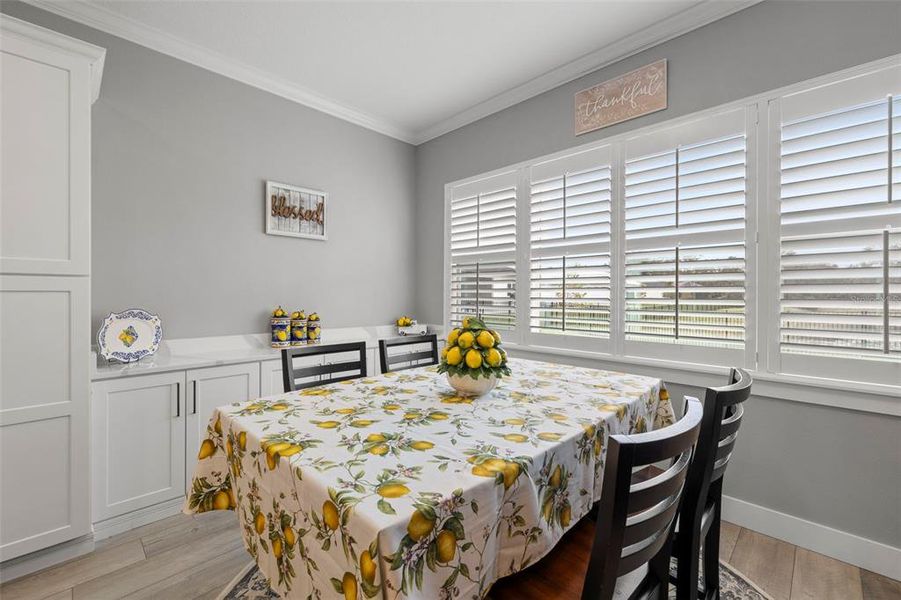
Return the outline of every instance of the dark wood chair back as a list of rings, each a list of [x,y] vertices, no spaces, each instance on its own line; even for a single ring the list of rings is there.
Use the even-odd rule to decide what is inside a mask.
[[[679,531],[675,542],[674,553],[678,561],[677,590],[680,599],[693,600],[699,597],[719,598],[718,554],[722,496],[722,479],[732,455],[744,413],[743,403],[750,397],[752,379],[746,371],[733,367],[728,385],[706,389],[703,414],[697,447],[688,472],[684,499],[679,517]],[[698,590],[699,560],[704,560],[704,588]]]
[[[437,335],[433,334],[425,335],[405,336],[389,339],[384,339],[379,341],[381,372],[384,373],[423,366],[438,364],[438,350]],[[408,352],[398,352],[391,354],[389,349],[410,346],[423,346],[428,343],[431,348]]]
[[[698,437],[702,414],[700,401],[687,397],[685,415],[675,425],[647,433],[631,435],[611,435],[607,447],[603,484],[592,549],[582,593],[582,600],[608,600],[613,598],[618,578],[647,564],[648,570],[629,597],[649,596],[665,599],[669,582],[669,564],[672,533],[693,449]],[[635,468],[666,462],[669,466],[649,479],[633,482]]]
[[[351,343],[324,345],[312,345],[281,350],[282,366],[284,389],[287,392],[365,376],[367,372],[366,345],[364,341]],[[294,359],[300,357],[325,356],[348,352],[355,352],[358,356],[351,360],[344,360],[340,362],[326,362],[321,365],[294,367]],[[319,381],[299,381],[320,375]]]

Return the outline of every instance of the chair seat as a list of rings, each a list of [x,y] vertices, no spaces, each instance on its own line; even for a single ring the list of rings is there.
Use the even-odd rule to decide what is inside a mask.
[[[594,537],[594,523],[586,517],[574,526],[545,557],[525,570],[501,579],[492,587],[487,597],[488,600],[580,600]],[[619,578],[615,589],[614,600],[627,600],[644,578],[648,570],[647,564]]]

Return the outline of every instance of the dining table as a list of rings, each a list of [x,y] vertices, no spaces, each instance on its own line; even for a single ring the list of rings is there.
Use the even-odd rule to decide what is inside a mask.
[[[284,598],[483,599],[497,579],[520,571],[542,558],[600,499],[606,443],[610,434],[638,433],[673,424],[673,409],[663,382],[658,378],[510,357],[508,364],[512,374],[501,379],[495,389],[482,397],[459,396],[434,365],[338,382],[217,408],[211,415],[184,511],[236,510],[246,548],[274,592]]]

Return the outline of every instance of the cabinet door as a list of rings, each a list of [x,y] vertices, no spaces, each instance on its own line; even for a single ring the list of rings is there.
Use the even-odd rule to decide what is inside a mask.
[[[5,560],[90,533],[89,434],[89,282],[87,278],[58,277],[0,276],[0,460],[0,560]]]
[[[3,97],[0,108],[0,205],[0,273],[86,275],[90,273],[90,160],[91,63],[84,57],[20,35],[17,31],[9,31],[9,23],[0,36],[0,77]]]
[[[153,375],[139,376],[96,382],[92,385],[93,459],[93,510],[95,522],[182,496],[185,470],[185,408],[184,371]]]
[[[276,360],[264,361],[260,363],[261,385],[260,396],[263,397],[280,394],[284,392],[284,384],[283,380],[281,360]]]
[[[259,362],[241,364],[192,370],[187,372],[188,393],[187,446],[187,461],[186,486],[190,484],[201,442],[206,436],[206,429],[213,411],[217,407],[237,402],[244,402],[260,397],[260,371]]]

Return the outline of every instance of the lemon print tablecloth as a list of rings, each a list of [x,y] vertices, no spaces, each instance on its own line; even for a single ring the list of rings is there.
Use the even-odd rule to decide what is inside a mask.
[[[510,359],[511,377],[505,378],[491,394],[477,399],[458,397],[442,375],[429,367],[342,382],[217,409],[211,418],[185,508],[192,512],[234,508],[238,515],[246,547],[275,591],[287,598],[471,599],[484,597],[495,580],[521,570],[544,556],[599,498],[607,435],[640,432],[672,423],[673,415],[667,392],[659,379],[548,363]]]

